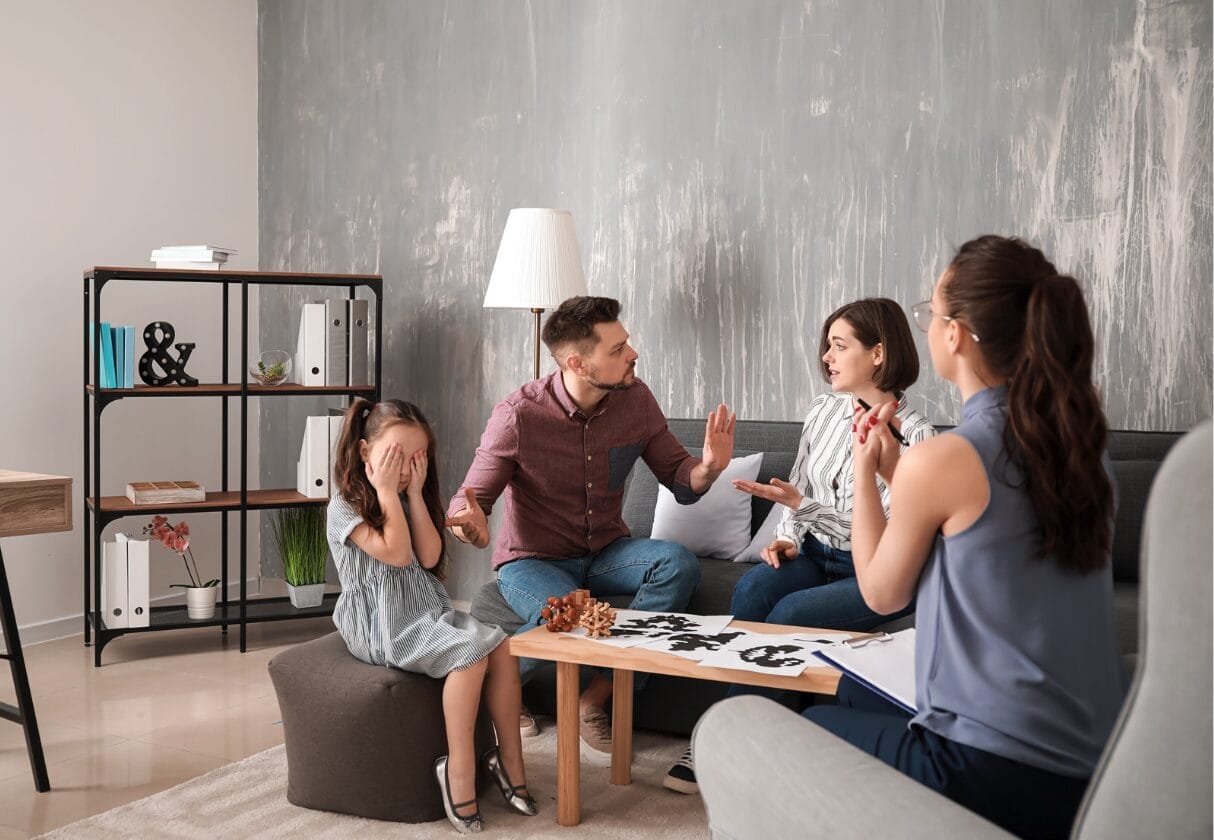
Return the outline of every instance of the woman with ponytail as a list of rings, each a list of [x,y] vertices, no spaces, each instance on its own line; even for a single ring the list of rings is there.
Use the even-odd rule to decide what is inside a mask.
[[[895,613],[916,598],[916,713],[912,718],[849,680],[841,682],[838,706],[810,708],[804,716],[1021,837],[1065,837],[1122,703],[1123,688],[1112,628],[1111,546],[1114,499],[1106,446],[1107,424],[1092,381],[1093,338],[1083,295],[1074,279],[1060,275],[1040,251],[1017,239],[986,235],[962,246],[935,286],[931,300],[913,307],[916,322],[926,330],[934,366],[962,394],[962,421],[955,429],[900,453],[887,428],[892,402],[858,414],[853,429],[855,489],[851,547],[859,588],[869,607],[879,613]],[[887,472],[886,464],[897,468],[892,477],[889,520],[883,514],[876,476]]]
[[[482,824],[477,802],[474,728],[483,688],[499,743],[481,757],[486,773],[495,779],[508,805],[521,813],[534,816],[537,807],[526,786],[518,720],[522,701],[517,660],[509,652],[503,631],[454,610],[443,584],[445,562],[444,513],[435,461],[436,440],[428,422],[416,406],[396,399],[375,404],[357,398],[347,411],[336,452],[335,485],[328,509],[327,536],[343,588],[332,618],[352,654],[363,661],[445,679],[442,697],[449,754],[436,760],[435,771],[449,821],[461,833],[480,832]]]

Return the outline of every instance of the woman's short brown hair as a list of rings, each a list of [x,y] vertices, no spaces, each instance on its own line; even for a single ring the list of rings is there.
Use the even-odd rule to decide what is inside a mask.
[[[887,298],[867,298],[846,304],[833,312],[825,321],[822,327],[819,351],[819,363],[824,379],[829,382],[829,368],[820,358],[828,352],[830,327],[839,319],[845,320],[852,328],[857,338],[866,348],[871,349],[879,343],[884,346],[884,360],[874,373],[874,384],[881,391],[902,394],[916,381],[919,373],[919,359],[908,321],[901,307],[894,301]]]

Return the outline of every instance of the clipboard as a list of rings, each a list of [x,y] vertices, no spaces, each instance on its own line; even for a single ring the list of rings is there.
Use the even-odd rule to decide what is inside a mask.
[[[860,640],[855,644],[842,643],[824,650],[814,651],[814,655],[911,715],[916,714],[915,701],[915,629],[911,628],[892,634],[885,634]]]

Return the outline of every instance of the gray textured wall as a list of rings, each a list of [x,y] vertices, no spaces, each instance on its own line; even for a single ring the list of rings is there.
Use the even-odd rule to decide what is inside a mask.
[[[622,298],[644,377],[670,416],[700,415],[722,398],[748,419],[798,419],[823,385],[815,370],[815,339],[822,317],[847,299],[882,293],[908,304],[924,298],[957,244],[982,232],[1016,233],[1033,239],[1087,287],[1098,340],[1098,377],[1114,427],[1181,430],[1211,412],[1211,4],[1114,0],[835,2],[644,0],[454,0],[450,2],[260,2],[260,264],[267,269],[380,272],[386,277],[384,392],[419,402],[438,428],[444,484],[456,488],[493,404],[531,374],[529,314],[480,308],[507,211],[516,206],[556,206],[574,212],[591,291]],[[262,419],[262,484],[290,482],[305,404],[264,401]],[[293,347],[298,294],[266,291],[261,299],[263,345]],[[956,419],[955,399],[923,355],[926,370],[912,396],[939,423]],[[488,556],[460,550],[449,588],[466,599],[488,575]]]

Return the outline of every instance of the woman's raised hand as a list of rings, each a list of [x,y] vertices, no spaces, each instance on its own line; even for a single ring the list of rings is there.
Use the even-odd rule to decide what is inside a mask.
[[[761,551],[761,559],[774,568],[778,569],[782,559],[790,560],[796,557],[798,553],[797,547],[792,543],[786,540],[775,540]]]
[[[853,461],[855,471],[861,473],[878,473],[887,483],[891,480],[899,458],[901,448],[890,432],[889,424],[897,408],[897,403],[892,401],[875,406],[866,411],[859,407],[855,408],[855,421],[852,426],[853,440]]]
[[[403,451],[399,445],[394,442],[382,448],[374,463],[369,459],[365,464],[365,471],[368,479],[374,489],[379,493],[394,494],[398,493],[405,463]]]
[[[793,485],[778,478],[773,477],[768,485],[753,481],[738,479],[733,480],[732,484],[737,490],[769,500],[793,509],[799,508],[803,499],[803,494]]]

